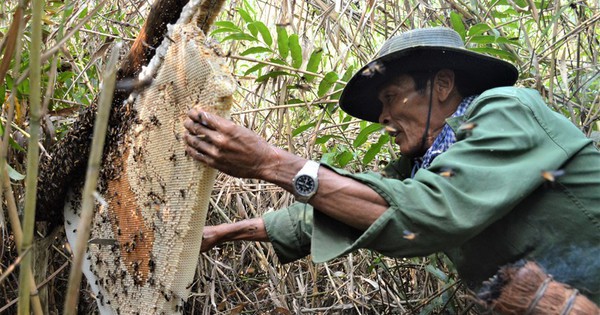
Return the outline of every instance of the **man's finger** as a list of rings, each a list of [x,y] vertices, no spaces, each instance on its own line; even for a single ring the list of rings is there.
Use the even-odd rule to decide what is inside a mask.
[[[210,141],[211,138],[217,135],[215,131],[210,129],[205,126],[201,125],[201,124],[190,119],[186,119],[183,124],[190,134],[206,141]]]
[[[197,135],[186,133],[184,137],[184,139],[188,146],[193,148],[198,151],[202,153],[207,149],[207,142],[205,141],[206,137],[206,135]]]
[[[189,110],[187,114],[189,118],[196,122],[212,129],[214,129],[214,124],[212,121],[212,115],[206,112],[196,108],[193,108]]]
[[[187,148],[186,146],[186,153],[191,157],[196,160],[206,164],[207,165],[211,167],[214,167],[214,160],[210,157],[200,152],[193,148],[188,146]]]

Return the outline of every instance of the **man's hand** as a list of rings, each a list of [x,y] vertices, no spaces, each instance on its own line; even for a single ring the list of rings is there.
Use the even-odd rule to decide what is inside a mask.
[[[205,252],[210,250],[216,246],[221,244],[223,241],[222,242],[221,237],[219,234],[220,229],[219,226],[205,226],[203,230],[203,234],[200,251]]]
[[[264,179],[264,172],[272,168],[277,159],[276,150],[264,140],[253,132],[226,119],[194,108],[188,112],[188,119],[183,123],[188,132],[185,136],[185,140],[188,146],[186,150],[191,157],[225,173],[236,177]]]

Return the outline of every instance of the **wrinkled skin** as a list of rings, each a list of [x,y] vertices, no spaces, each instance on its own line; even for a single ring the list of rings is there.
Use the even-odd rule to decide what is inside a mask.
[[[185,140],[188,145],[186,152],[195,159],[234,177],[264,179],[264,170],[269,168],[274,160],[275,149],[263,139],[250,130],[237,125],[227,119],[193,108],[188,113],[188,119],[183,123],[188,132],[185,136]]]
[[[389,133],[399,146],[402,156],[415,157],[422,156],[431,145],[445,124],[445,118],[449,116],[456,110],[456,106],[440,106],[440,96],[447,98],[446,93],[452,92],[447,88],[453,85],[454,73],[447,70],[441,70],[436,76],[433,93],[430,125],[427,129],[427,120],[431,91],[431,83],[422,91],[416,91],[414,80],[408,75],[400,75],[379,90],[378,97],[383,106],[379,119],[380,123],[396,130]],[[427,132],[424,144],[423,136]]]

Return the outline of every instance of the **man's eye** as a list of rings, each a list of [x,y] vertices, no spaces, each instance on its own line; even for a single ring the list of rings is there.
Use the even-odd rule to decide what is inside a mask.
[[[395,94],[387,94],[389,95],[385,95],[385,100],[387,103],[391,103],[395,98]]]

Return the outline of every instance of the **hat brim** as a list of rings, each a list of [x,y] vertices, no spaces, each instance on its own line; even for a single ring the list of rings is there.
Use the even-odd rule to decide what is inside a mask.
[[[475,94],[479,94],[488,89],[496,87],[513,85],[518,77],[518,70],[511,64],[502,60],[462,48],[422,46],[417,46],[383,56],[372,61],[381,63],[385,66],[381,72],[367,70],[370,66],[366,65],[357,72],[349,81],[343,91],[339,101],[340,107],[346,112],[355,117],[377,123],[382,110],[382,105],[378,98],[378,90],[382,84],[400,73],[441,69],[445,68],[460,71],[466,78],[469,83],[469,90]]]

